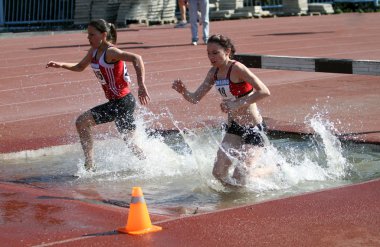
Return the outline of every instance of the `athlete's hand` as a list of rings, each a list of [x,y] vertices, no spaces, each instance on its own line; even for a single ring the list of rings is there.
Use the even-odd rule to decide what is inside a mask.
[[[234,106],[234,101],[230,100],[224,100],[220,105],[222,112],[227,113],[232,111]]]
[[[139,86],[138,92],[138,96],[139,100],[142,105],[147,105],[149,103],[150,99],[150,97],[145,86]]]
[[[180,79],[178,79],[174,81],[172,85],[172,88],[178,92],[179,93],[183,95],[185,93],[186,89],[185,85],[183,83]]]
[[[46,68],[52,67],[55,68],[61,68],[62,66],[62,64],[54,61],[51,61],[47,63]]]

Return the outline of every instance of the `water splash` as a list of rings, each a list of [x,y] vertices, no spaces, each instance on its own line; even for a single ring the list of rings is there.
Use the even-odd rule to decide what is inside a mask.
[[[251,176],[246,187],[239,190],[230,190],[221,185],[212,175],[213,164],[221,141],[225,133],[221,129],[210,127],[205,123],[203,128],[190,130],[182,127],[182,123],[175,120],[168,109],[158,115],[141,108],[137,120],[136,142],[146,154],[147,160],[138,160],[127,147],[120,137],[115,134],[114,126],[110,124],[110,134],[98,135],[95,142],[95,159],[98,169],[94,173],[85,172],[83,168],[83,154],[79,144],[65,147],[55,147],[33,152],[21,159],[2,164],[7,167],[2,175],[4,179],[41,184],[42,183],[62,189],[65,193],[71,191],[74,197],[87,198],[87,194],[94,194],[98,198],[110,200],[127,200],[132,186],[140,186],[144,188],[144,194],[150,205],[157,207],[175,207],[179,205],[192,208],[192,206],[211,209],[216,207],[220,208],[254,202],[326,188],[349,183],[352,175],[348,174],[351,166],[345,157],[341,143],[335,135],[336,131],[325,115],[317,114],[310,117],[305,121],[315,132],[313,136],[296,139],[283,137],[279,139],[270,136],[271,144],[263,149],[263,153],[251,168]],[[367,162],[359,162],[363,159],[368,160],[368,156],[357,154],[360,169],[357,170],[357,179],[366,179],[378,176],[378,156],[373,156],[372,171],[368,171]],[[146,131],[153,122],[159,122],[164,118],[169,118],[178,129],[178,133],[162,135]],[[233,165],[239,165],[237,158]],[[355,151],[348,154],[355,155]]]
[[[156,115],[144,108],[139,108],[139,116],[136,121],[137,126],[135,142],[141,147],[148,158],[142,161],[137,159],[127,147],[120,138],[109,138],[95,146],[95,151],[98,170],[93,174],[85,173],[80,160],[77,175],[84,178],[95,177],[101,181],[124,180],[137,179],[145,181],[152,179],[168,179],[190,177],[195,179],[194,185],[198,188],[207,187],[212,190],[221,191],[227,190],[212,176],[212,170],[216,154],[224,134],[223,130],[210,128],[205,125],[203,129],[193,130],[181,128],[181,123],[175,120],[168,109],[164,109],[160,115]],[[306,182],[333,180],[342,179],[346,175],[349,164],[344,157],[340,141],[334,134],[334,125],[320,114],[316,114],[305,121],[315,132],[308,147],[301,147],[285,145],[276,145],[272,144],[264,148],[258,159],[250,169],[250,175],[246,189],[251,192],[260,193],[276,190],[287,189],[300,185]],[[178,130],[177,139],[182,143],[170,144],[164,136],[146,133],[147,126],[164,118],[168,118]],[[234,165],[231,169],[231,175],[234,168],[241,165],[238,159],[231,157]]]
[[[311,142],[307,147],[283,145],[279,146],[271,145],[265,148],[264,152],[253,168],[251,169],[252,177],[248,186],[249,189],[259,193],[271,190],[287,189],[293,186],[302,186],[306,182],[331,181],[343,179],[348,173],[350,166],[349,162],[344,158],[341,143],[338,138],[334,135],[335,129],[332,123],[326,119],[320,114],[316,114],[305,122],[314,130],[314,134],[311,138]]]
[[[185,142],[181,143],[168,143],[168,139],[159,133],[150,132],[148,127],[154,122],[156,122],[161,118],[167,118],[168,114],[164,112],[158,115],[154,114],[145,108],[140,108],[136,121],[137,126],[134,141],[143,151],[146,156],[146,160],[139,160],[131,151],[120,137],[110,136],[105,135],[100,138],[104,141],[96,141],[94,149],[95,159],[97,169],[95,173],[88,173],[83,168],[83,160],[79,159],[77,164],[78,168],[77,176],[84,178],[95,177],[99,180],[134,179],[138,178],[147,180],[154,178],[180,176],[185,176],[190,173],[196,171],[194,156],[187,155],[189,152],[188,147]],[[169,142],[175,140],[175,135],[171,135]]]
[[[341,143],[338,138],[333,134],[338,132],[337,131],[334,126],[334,124],[326,119],[324,119],[321,115],[317,114],[312,118],[310,119],[309,123],[315,132],[315,138],[320,138],[322,146],[324,151],[326,164],[326,172],[330,175],[332,179],[336,179],[343,178],[349,170],[350,165],[347,161],[343,156],[343,151]]]

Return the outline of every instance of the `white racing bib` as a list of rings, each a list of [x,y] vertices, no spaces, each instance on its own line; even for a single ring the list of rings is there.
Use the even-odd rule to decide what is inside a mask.
[[[100,84],[104,85],[108,83],[105,80],[103,75],[102,74],[98,64],[91,64],[92,70],[93,68],[94,73]]]
[[[233,96],[230,90],[230,85],[229,79],[221,79],[219,80],[215,80],[215,86],[218,91],[223,98],[226,99],[235,99],[235,98],[234,94]]]

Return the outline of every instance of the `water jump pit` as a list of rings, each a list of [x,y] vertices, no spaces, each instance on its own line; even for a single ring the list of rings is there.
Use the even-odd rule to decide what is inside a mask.
[[[170,215],[188,215],[251,204],[370,180],[380,177],[380,169],[377,165],[380,159],[378,145],[364,144],[355,144],[351,142],[343,142],[333,135],[333,124],[317,115],[306,122],[314,131],[314,135],[277,134],[273,132],[267,133],[270,142],[257,162],[251,168],[251,175],[246,186],[236,189],[225,188],[212,175],[213,163],[224,133],[223,128],[203,128],[194,130],[182,129],[165,133],[153,132],[146,132],[143,124],[138,121],[137,142],[143,149],[148,159],[141,161],[134,156],[121,139],[107,136],[102,136],[95,141],[95,159],[97,168],[96,172],[87,172],[83,167],[83,154],[79,144],[58,146],[37,150],[3,155],[2,159],[0,180],[6,182],[19,183],[55,191],[66,198],[99,204],[110,204],[122,207],[129,207],[131,187],[138,186],[143,188],[146,201],[152,213]],[[239,161],[235,158],[234,165],[239,165]]]

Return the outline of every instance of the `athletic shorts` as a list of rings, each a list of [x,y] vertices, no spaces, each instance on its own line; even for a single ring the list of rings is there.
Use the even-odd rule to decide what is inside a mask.
[[[128,131],[136,129],[136,126],[134,122],[134,118],[133,114],[135,109],[136,102],[134,97],[131,92],[129,94],[119,99],[111,100],[105,104],[99,105],[95,107],[90,110],[94,119],[96,124],[100,124],[115,121],[116,127],[120,133],[124,133]]]
[[[227,133],[235,135],[240,136],[245,144],[248,144],[263,147],[265,146],[267,138],[263,137],[267,128],[264,122],[256,125],[257,126],[248,125],[250,126],[242,126],[237,123],[233,120],[229,126],[227,126]]]

